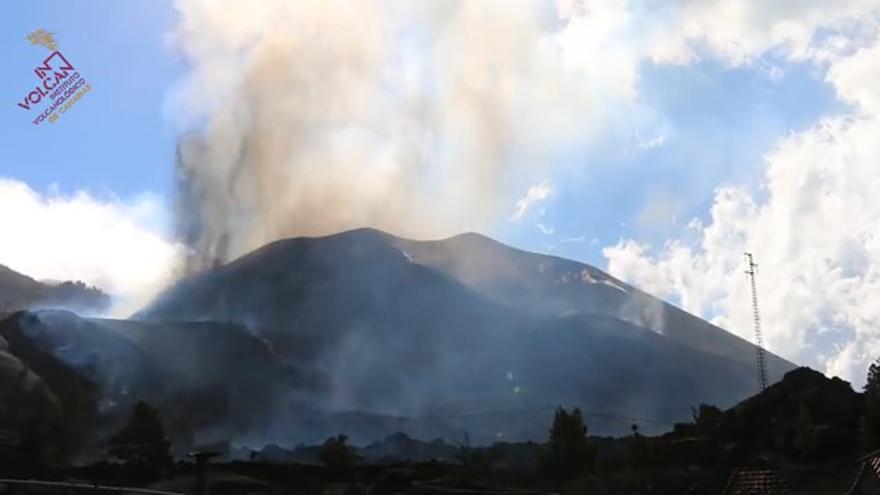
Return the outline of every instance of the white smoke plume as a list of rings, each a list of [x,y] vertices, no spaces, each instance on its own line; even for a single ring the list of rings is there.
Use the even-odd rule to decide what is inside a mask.
[[[549,181],[545,179],[539,183],[530,186],[524,196],[517,201],[514,213],[510,216],[509,221],[514,222],[519,222],[533,207],[546,199],[552,194],[553,188]]]
[[[607,47],[595,45],[596,59],[573,59],[569,30],[581,29],[569,7],[527,0],[409,2],[402,0],[268,0],[260,2],[181,0],[176,4],[182,18],[174,39],[193,68],[175,97],[176,107],[189,131],[179,148],[181,234],[199,263],[228,259],[274,239],[294,235],[321,234],[368,225],[415,237],[435,236],[482,228],[508,212],[511,194],[540,176],[540,167],[552,161],[553,152],[592,136],[611,111],[617,111],[632,98],[632,67],[613,71],[591,71]],[[577,46],[579,58],[590,52]]]

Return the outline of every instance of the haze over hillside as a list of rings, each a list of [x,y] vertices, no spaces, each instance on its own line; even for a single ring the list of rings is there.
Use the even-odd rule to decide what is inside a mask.
[[[239,322],[270,343],[277,356],[300,375],[310,377],[313,403],[323,410],[360,410],[404,416],[518,409],[567,404],[638,417],[676,420],[688,417],[690,407],[702,401],[727,406],[755,391],[754,347],[738,337],[652,297],[592,267],[573,261],[516,250],[477,234],[465,234],[441,241],[415,242],[368,228],[317,238],[296,238],[274,242],[230,263],[179,282],[133,318],[149,322],[218,320]],[[769,367],[773,381],[794,366],[771,354]],[[512,436],[544,435],[519,425],[508,425]],[[599,431],[622,432],[630,425],[610,420]]]
[[[88,313],[100,313],[108,308],[110,304],[110,297],[98,288],[89,286],[79,281],[47,282],[38,281],[26,275],[17,272],[0,263],[0,313],[22,309],[43,308],[66,308]]]
[[[319,238],[296,238],[274,242],[232,262],[180,281],[129,320],[90,319],[59,311],[21,312],[7,319],[0,332],[8,344],[2,355],[9,364],[3,377],[13,389],[26,386],[17,376],[29,376],[41,411],[51,416],[58,407],[80,411],[74,416],[104,431],[141,398],[160,407],[181,444],[226,440],[253,445],[311,443],[342,431],[365,443],[401,430],[425,440],[439,436],[458,442],[467,433],[474,441],[542,439],[555,405],[586,409],[594,434],[624,434],[635,421],[646,431],[660,431],[690,417],[691,407],[703,402],[727,407],[756,392],[752,344],[654,298],[590,266],[568,260],[520,251],[473,233],[428,243],[403,239],[376,230],[362,229]],[[794,365],[769,354],[770,376],[775,380]]]

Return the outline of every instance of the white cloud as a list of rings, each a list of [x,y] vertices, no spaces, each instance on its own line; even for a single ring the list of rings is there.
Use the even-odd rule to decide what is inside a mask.
[[[4,233],[0,247],[0,263],[36,279],[79,280],[95,285],[117,296],[112,311],[114,315],[123,316],[137,309],[161,288],[172,274],[180,248],[165,238],[161,231],[165,215],[164,206],[158,197],[148,194],[141,195],[129,201],[123,201],[117,198],[97,198],[84,191],[64,196],[54,189],[41,194],[20,181],[0,178],[0,232]]]
[[[880,5],[874,0],[838,0],[831,2],[820,0],[798,0],[786,2],[770,2],[759,0],[709,0],[698,2],[666,2],[662,8],[654,7],[653,14],[663,17],[669,21],[650,30],[653,42],[647,50],[655,62],[688,63],[699,57],[693,47],[698,46],[737,65],[750,63],[757,57],[770,51],[777,51],[793,59],[812,59],[832,46],[836,40],[832,33],[851,32],[866,24],[875,24]]]
[[[858,106],[862,112],[874,115],[880,115],[880,85],[876,84],[880,63],[880,42],[875,42],[874,44],[860,49],[851,56],[839,60],[831,66],[827,78],[836,88],[841,99]]]
[[[670,241],[656,251],[633,240],[624,240],[604,250],[611,273],[636,283],[661,296],[677,298],[685,309],[703,316],[744,337],[751,338],[750,302],[742,252],[754,252],[759,262],[759,295],[767,345],[772,351],[861,385],[868,363],[880,356],[880,256],[880,197],[880,168],[880,95],[873,81],[880,80],[880,37],[869,45],[830,62],[827,78],[842,99],[856,105],[853,115],[826,117],[809,130],[782,138],[766,157],[766,171],[758,186],[724,186],[717,190],[708,222],[691,221],[681,240]]]
[[[567,237],[560,240],[560,244],[564,244],[573,243],[578,244],[587,242],[587,238],[582,235],[578,235],[580,236]]]
[[[556,232],[555,231],[554,227],[541,222],[537,222],[535,225],[536,227],[542,234],[547,235],[552,235]]]
[[[876,0],[796,0],[784,2],[770,2],[762,0],[707,0],[699,1],[675,0],[659,2],[622,2],[618,0],[557,0],[559,16],[567,23],[559,38],[560,45],[565,48],[565,58],[575,65],[589,67],[603,74],[602,78],[615,81],[621,92],[635,96],[637,90],[639,61],[648,60],[656,63],[689,64],[704,56],[713,56],[734,65],[750,64],[762,55],[772,51],[793,59],[819,59],[849,48],[851,37],[872,29],[876,24],[880,6]],[[767,75],[778,78],[778,69],[771,67]]]
[[[515,209],[509,220],[513,222],[519,222],[528,212],[532,208],[537,204],[543,201],[549,197],[553,190],[549,180],[545,179],[540,182],[529,187],[525,195],[517,201]]]
[[[637,137],[637,144],[640,149],[650,149],[654,148],[661,147],[665,144],[666,139],[666,135],[661,133],[652,138],[648,139],[644,139]]]
[[[636,13],[627,8],[623,2],[604,0],[597,1],[563,0],[558,2],[558,15],[565,26],[555,36],[555,40],[560,48],[562,60],[566,67],[582,71],[590,76],[582,82],[623,99],[631,99],[635,97],[639,61],[641,57],[638,36],[635,31]]]

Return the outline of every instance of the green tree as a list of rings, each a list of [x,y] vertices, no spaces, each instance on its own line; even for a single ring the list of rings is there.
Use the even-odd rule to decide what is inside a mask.
[[[137,473],[150,477],[156,476],[161,470],[170,466],[174,462],[171,452],[172,444],[167,436],[157,410],[153,408],[144,402],[138,402],[133,408],[132,413],[124,427],[111,438],[109,452],[110,456],[135,469]]]
[[[464,441],[459,446],[457,454],[453,457],[460,462],[465,472],[470,472],[472,467],[474,455],[475,453],[470,440],[469,433],[465,432]]]
[[[353,448],[347,444],[347,435],[337,435],[339,436],[329,438],[325,441],[320,450],[318,456],[320,461],[333,471],[342,472],[349,470],[359,458]]]
[[[880,390],[880,357],[869,366],[868,370],[866,383],[865,388],[866,391],[871,390],[876,391]]]
[[[44,472],[53,463],[52,446],[59,443],[58,435],[53,435],[53,428],[48,422],[38,419],[32,419],[24,422],[20,428],[20,439],[15,454],[15,464],[21,473],[30,476],[37,476]]]
[[[588,440],[587,435],[588,429],[578,408],[573,409],[570,413],[561,407],[556,410],[548,444],[547,442],[542,458],[542,466],[544,471],[548,476],[557,481],[569,481],[593,469],[595,456],[595,450]]]
[[[866,383],[864,388],[865,400],[864,412],[860,422],[860,429],[859,434],[862,447],[865,451],[877,449],[880,445],[880,358],[869,366]]]
[[[696,429],[700,434],[711,435],[715,433],[722,417],[722,412],[718,407],[706,404],[701,404],[696,408],[692,408],[692,416],[694,425]]]
[[[640,433],[639,428],[637,424],[633,424],[631,427],[632,434],[629,440],[629,455],[630,465],[640,476],[653,465],[654,453],[650,439]]]
[[[810,411],[806,404],[801,403],[799,407],[799,411],[793,422],[794,433],[793,446],[798,456],[805,458],[812,457],[815,453],[817,441],[815,428]]]

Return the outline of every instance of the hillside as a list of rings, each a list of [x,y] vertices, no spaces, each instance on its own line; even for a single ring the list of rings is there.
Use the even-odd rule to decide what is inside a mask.
[[[693,422],[679,424],[671,431],[649,442],[654,448],[654,462],[659,466],[672,466],[688,464],[712,466],[717,465],[740,466],[777,466],[789,464],[812,466],[826,462],[839,464],[856,458],[863,452],[860,440],[860,420],[864,411],[865,396],[854,391],[849,383],[837,378],[829,378],[810,368],[798,368],[786,374],[781,381],[723,411],[711,405],[703,405],[695,411]]]
[[[81,318],[67,311],[44,310],[33,312],[18,312],[0,321],[0,339],[8,344],[0,356],[0,384],[7,384],[7,397],[25,394],[35,395],[36,406],[14,401],[4,402],[11,417],[0,428],[16,427],[22,420],[41,411],[46,420],[98,444],[117,428],[135,402],[143,399],[159,408],[180,449],[185,449],[196,441],[211,442],[230,438],[245,439],[251,434],[263,439],[269,436],[283,410],[280,400],[296,387],[296,377],[280,365],[264,342],[255,338],[239,325],[227,323],[188,323],[155,325],[141,322]]]
[[[690,407],[702,401],[728,407],[755,391],[753,347],[745,341],[616,280],[593,267],[566,260],[519,251],[473,233],[437,242],[408,241],[374,230],[362,229],[320,238],[297,238],[274,242],[232,262],[178,283],[133,318],[154,323],[181,321],[236,321],[269,342],[282,361],[313,381],[312,405],[327,411],[361,410],[400,416],[455,415],[478,411],[512,411],[567,403],[620,416],[652,418],[668,424],[690,416]],[[522,439],[542,435],[546,419],[533,416],[497,419],[505,425],[466,426]],[[599,433],[621,433],[629,430],[629,421],[606,419],[596,421]],[[794,366],[773,355],[770,368],[774,379]],[[659,315],[659,326],[650,326],[647,315]]]
[[[469,233],[443,240],[422,242],[394,238],[394,243],[416,262],[446,275],[506,306],[531,315],[563,316],[597,314],[618,318],[662,335],[694,349],[724,356],[751,365],[754,359],[754,347],[750,342],[654,297],[592,266],[563,258],[532,253],[512,248],[479,234]],[[791,364],[772,354],[767,356],[771,382],[780,379],[784,373],[792,368]]]
[[[110,297],[98,288],[89,286],[79,281],[65,281],[57,283],[40,282],[0,264],[0,314],[7,313],[23,309],[46,308],[64,308],[89,313],[99,313],[107,309],[110,304]]]
[[[8,343],[0,383],[19,383],[24,370],[44,398],[42,409],[77,418],[79,428],[93,428],[95,442],[107,437],[135,401],[145,400],[159,408],[179,446],[224,441],[256,446],[320,441],[342,431],[362,445],[400,431],[421,439],[445,438],[453,443],[467,436],[477,443],[544,439],[555,405],[583,408],[595,435],[626,435],[635,421],[645,433],[666,431],[691,416],[691,407],[704,402],[727,408],[755,392],[753,347],[735,336],[653,298],[592,267],[567,260],[519,251],[474,234],[433,242],[410,241],[365,228],[321,238],[295,238],[272,243],[234,261],[177,283],[130,320],[83,318],[67,311],[45,310],[15,313],[0,324],[0,336]],[[774,376],[794,366],[771,355]]]

